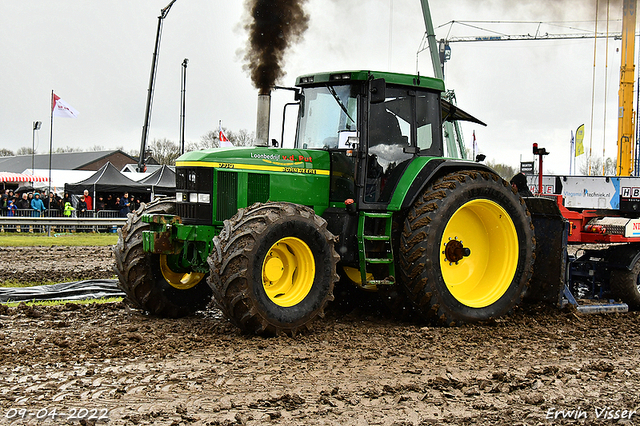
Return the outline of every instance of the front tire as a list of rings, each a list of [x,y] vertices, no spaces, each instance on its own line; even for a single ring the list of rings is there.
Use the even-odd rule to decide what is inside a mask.
[[[142,215],[151,214],[175,214],[175,201],[161,198],[148,204],[144,204],[134,213],[129,213],[127,222],[119,231],[119,238],[114,250],[116,264],[114,268],[119,280],[118,287],[124,291],[130,304],[157,316],[175,318],[186,316],[205,308],[211,300],[211,290],[205,280],[206,275],[194,272],[176,272],[171,255],[163,255],[148,253],[143,250],[142,232],[149,229],[150,225],[142,221]]]
[[[421,316],[449,325],[487,320],[505,315],[521,301],[532,273],[535,244],[531,219],[523,200],[497,175],[484,171],[457,171],[444,176],[431,183],[410,209],[405,219],[400,248],[401,281]]]
[[[236,215],[224,223],[224,229],[214,239],[214,249],[208,260],[211,271],[209,281],[216,302],[230,321],[244,332],[270,335],[287,334],[292,335],[309,326],[313,320],[324,315],[324,310],[328,302],[334,299],[333,293],[334,283],[338,280],[336,265],[339,258],[334,249],[335,237],[326,229],[326,221],[318,216],[310,208],[289,203],[278,203],[254,204],[239,211]]]

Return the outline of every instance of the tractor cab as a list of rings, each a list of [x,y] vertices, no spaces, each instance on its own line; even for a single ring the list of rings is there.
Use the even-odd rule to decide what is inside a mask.
[[[441,80],[400,74],[357,71],[308,75],[299,77],[296,84],[301,89],[299,114],[295,147],[304,150],[325,150],[331,153],[331,172],[330,201],[341,202],[350,199],[354,200],[361,209],[376,209],[388,205],[404,171],[415,157],[437,157],[464,158],[460,152],[445,152],[442,128],[443,119],[464,119],[460,114],[450,114],[456,110],[440,98],[445,86]]]
[[[463,159],[463,152],[449,149],[453,145],[443,143],[443,121],[466,119],[480,122],[442,99],[444,88],[442,80],[401,74],[364,71],[302,75],[297,80],[300,104],[295,148],[302,150],[323,150],[329,152],[330,165],[329,203],[336,207],[325,210],[323,215],[331,232],[342,237],[337,246],[346,274],[359,286],[372,289],[396,282],[392,245],[393,213],[402,209],[402,203],[410,199],[407,194],[412,185],[415,192],[422,189],[416,186],[416,174],[422,171],[431,160],[444,158]],[[345,217],[344,207],[353,214]]]

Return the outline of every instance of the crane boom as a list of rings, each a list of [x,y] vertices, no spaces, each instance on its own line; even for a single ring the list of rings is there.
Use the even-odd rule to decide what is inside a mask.
[[[449,43],[460,42],[512,41],[547,40],[562,40],[583,39],[596,38],[600,39],[607,38],[621,39],[621,33],[613,33],[597,32],[599,33],[571,34],[572,33],[559,34],[552,33],[538,34],[492,35],[490,36],[468,36],[450,37],[445,40]]]
[[[161,9],[161,13],[158,17],[158,21],[156,37],[151,69],[145,112],[145,119],[142,132],[140,150],[137,171],[140,172],[144,172],[146,168],[144,162],[150,122],[153,99],[153,95],[155,84],[155,78],[157,70],[157,62],[159,51],[163,22],[176,0],[172,0],[165,8]]]

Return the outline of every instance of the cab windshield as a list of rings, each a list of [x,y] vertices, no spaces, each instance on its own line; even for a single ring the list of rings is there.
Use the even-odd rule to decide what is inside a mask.
[[[303,96],[302,107],[300,111],[296,144],[296,148],[305,149],[348,149],[349,137],[358,137],[357,130],[358,113],[357,108],[358,100],[357,89],[350,85],[326,85],[321,87],[304,88],[302,92]]]

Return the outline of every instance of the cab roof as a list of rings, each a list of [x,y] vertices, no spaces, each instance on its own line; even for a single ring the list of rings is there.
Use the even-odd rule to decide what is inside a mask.
[[[348,71],[324,72],[299,76],[296,80],[296,86],[303,87],[329,83],[337,83],[341,81],[366,81],[372,78],[383,78],[389,84],[396,84],[424,88],[430,89],[442,92],[446,89],[442,80],[430,77],[426,77],[417,75],[375,71],[367,70],[360,70],[358,71]]]

